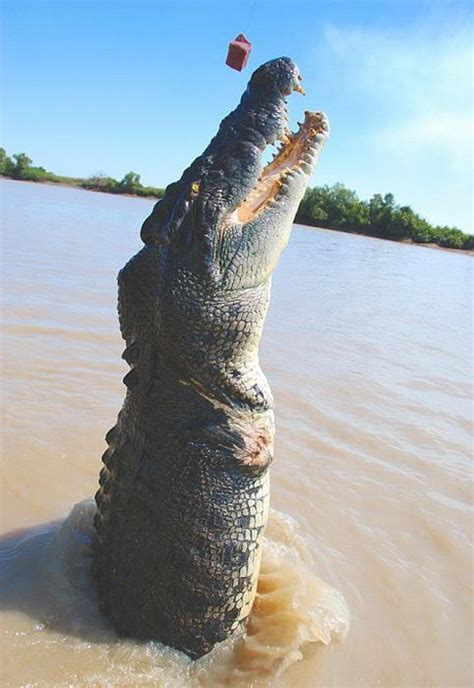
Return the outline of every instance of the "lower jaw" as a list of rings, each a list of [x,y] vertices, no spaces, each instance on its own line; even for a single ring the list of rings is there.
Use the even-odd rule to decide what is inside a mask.
[[[313,170],[317,154],[324,144],[328,135],[328,127],[326,117],[321,113],[307,112],[305,114],[305,122],[301,124],[298,132],[288,139],[287,143],[283,145],[273,161],[265,167],[256,185],[239,207],[235,209],[229,218],[230,224],[245,224],[255,219],[265,210],[277,204],[281,197],[279,190],[285,185],[285,181],[300,174],[304,174],[308,180]]]

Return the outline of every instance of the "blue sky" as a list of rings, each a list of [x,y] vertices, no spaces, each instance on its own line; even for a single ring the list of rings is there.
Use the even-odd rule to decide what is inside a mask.
[[[305,109],[324,110],[330,118],[332,133],[311,184],[330,184],[341,181],[366,199],[376,192],[392,192],[400,204],[409,204],[433,223],[453,225],[472,232],[472,127],[473,27],[471,2],[444,0],[241,0],[237,3],[213,0],[174,0],[43,1],[3,0],[2,143],[9,153],[27,152],[34,162],[60,174],[86,176],[102,171],[119,179],[130,170],[140,173],[143,183],[163,186],[179,177],[186,166],[204,149],[223,116],[236,105],[252,71],[265,60],[288,54],[300,67],[308,96],[293,95],[289,102],[293,128]],[[243,30],[254,45],[248,67],[240,74],[224,66],[228,42]]]

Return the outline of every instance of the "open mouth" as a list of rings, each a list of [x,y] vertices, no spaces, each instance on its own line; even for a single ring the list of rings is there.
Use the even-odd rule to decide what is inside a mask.
[[[265,166],[256,184],[228,219],[231,224],[244,224],[254,219],[278,201],[278,197],[283,194],[286,186],[292,176],[302,173],[309,175],[312,171],[315,159],[322,144],[328,135],[329,129],[327,118],[323,113],[306,111],[304,123],[300,124],[297,132],[284,135],[282,144],[273,160]]]

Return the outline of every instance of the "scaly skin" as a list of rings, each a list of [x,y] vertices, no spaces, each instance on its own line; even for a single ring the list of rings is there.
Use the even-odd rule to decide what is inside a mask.
[[[145,246],[119,273],[119,320],[126,347],[124,357],[132,368],[124,379],[128,392],[116,425],[108,434],[98,492],[93,570],[103,610],[121,635],[159,640],[198,658],[245,623],[253,602],[268,508],[269,490],[268,467],[272,460],[274,427],[271,392],[258,363],[258,345],[269,301],[271,274],[287,241],[293,220],[317,156],[328,134],[327,120],[319,113],[308,113],[298,135],[287,130],[285,97],[293,90],[300,90],[298,69],[287,57],[260,66],[253,76],[238,108],[225,119],[204,154],[195,160],[178,182],[170,185],[141,230]],[[291,141],[264,175],[268,190],[259,198],[251,194],[261,172],[261,154],[266,145],[291,134]],[[291,171],[282,172],[286,161]]]

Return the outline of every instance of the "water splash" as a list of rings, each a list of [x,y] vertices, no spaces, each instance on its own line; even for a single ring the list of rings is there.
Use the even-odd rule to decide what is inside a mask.
[[[327,643],[345,638],[349,625],[349,614],[342,595],[312,574],[308,551],[293,522],[282,514],[271,511],[256,599],[245,633],[221,643],[208,655],[195,662],[179,652],[155,642],[141,642],[119,639],[98,609],[97,595],[90,576],[91,546],[95,505],[92,499],[76,504],[66,520],[32,532],[11,537],[1,548],[0,571],[4,593],[3,608],[24,612],[27,620],[16,639],[23,648],[39,644],[53,653],[66,645],[75,656],[70,663],[71,676],[49,675],[44,683],[36,681],[34,685],[68,685],[73,679],[75,686],[136,686],[159,685],[163,688],[218,686],[271,685],[273,679],[303,657],[302,648],[309,643]],[[15,635],[6,629],[4,634],[15,645]]]

